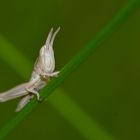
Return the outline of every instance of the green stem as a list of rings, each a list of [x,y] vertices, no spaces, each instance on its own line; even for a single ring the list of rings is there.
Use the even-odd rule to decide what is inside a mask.
[[[48,85],[41,93],[42,98],[46,98],[62,83],[79,65],[92,53],[102,44],[104,40],[108,38],[119,25],[123,23],[132,12],[139,6],[140,2],[140,0],[132,0],[119,12],[117,16],[113,18],[111,22],[100,32],[96,35],[94,39],[85,47],[62,69],[58,78],[53,79]],[[40,104],[35,100],[37,99],[33,99],[27,106],[10,120],[0,131],[0,139],[4,139],[6,135],[12,131],[30,112]]]

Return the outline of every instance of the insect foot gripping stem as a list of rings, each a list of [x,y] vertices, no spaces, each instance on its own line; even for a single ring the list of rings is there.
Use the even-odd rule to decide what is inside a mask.
[[[42,76],[46,79],[48,79],[48,77],[54,78],[52,77],[58,77],[60,72],[61,71],[55,71],[57,72],[47,73],[49,74],[45,74]]]
[[[40,101],[40,96],[38,92],[39,91],[37,91],[33,89],[26,88],[26,89],[28,92],[33,94],[37,96],[37,100]]]

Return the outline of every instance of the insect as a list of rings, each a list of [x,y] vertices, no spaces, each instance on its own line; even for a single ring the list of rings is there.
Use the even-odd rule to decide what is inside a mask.
[[[55,66],[55,59],[54,55],[53,44],[56,34],[59,32],[60,28],[60,26],[53,34],[53,28],[51,29],[49,33],[45,44],[40,50],[39,56],[36,61],[34,65],[34,68],[30,78],[29,82],[24,83],[17,86],[7,91],[0,94],[0,102],[5,102],[16,98],[21,97],[21,99],[18,104],[16,110],[16,112],[20,111],[23,108],[29,103],[34,96],[36,96],[38,101],[40,101],[40,98],[39,91],[46,86],[51,77],[57,77],[59,73],[59,71],[54,72]]]

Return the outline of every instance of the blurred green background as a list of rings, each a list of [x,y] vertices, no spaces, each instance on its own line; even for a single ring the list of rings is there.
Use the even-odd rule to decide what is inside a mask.
[[[26,140],[32,139],[36,140],[41,139],[56,140],[74,140],[78,139],[83,140],[99,140],[101,135],[110,137],[102,139],[114,140],[136,140],[140,139],[139,130],[140,132],[140,115],[139,111],[140,103],[140,53],[140,9],[138,9],[102,46],[61,85],[59,92],[56,92],[49,97],[47,102],[43,103],[22,122],[5,140],[17,139]],[[0,53],[0,90],[1,92],[6,90],[29,79],[33,64],[38,54],[40,48],[44,43],[48,33],[51,27],[57,28],[59,26],[61,27],[61,31],[56,38],[54,46],[56,59],[56,69],[59,70],[83,47],[105,26],[128,1],[126,0],[85,0],[73,0],[69,1],[61,0],[57,1],[51,0],[29,0],[12,0],[0,0],[0,39],[6,41],[21,53],[31,62],[32,67],[28,68],[24,64],[20,66],[21,72],[18,73],[24,73],[26,79],[22,79],[16,71],[11,67],[15,64],[8,65],[2,57],[2,53]],[[19,100],[15,100],[0,104],[0,128],[16,113],[14,111]],[[0,41],[0,51],[8,50],[7,46],[3,46],[3,43]],[[7,53],[7,58],[12,57],[18,60],[18,56],[14,55],[10,56]],[[84,127],[84,123],[89,125],[88,129]],[[65,96],[61,96],[62,92]],[[86,116],[84,119],[83,114]]]

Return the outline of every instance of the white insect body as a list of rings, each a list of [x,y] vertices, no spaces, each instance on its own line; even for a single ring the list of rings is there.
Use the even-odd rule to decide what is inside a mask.
[[[40,100],[40,96],[38,92],[47,85],[47,84],[51,77],[57,77],[59,73],[58,71],[56,72],[54,72],[55,66],[55,61],[53,47],[53,43],[56,35],[60,29],[60,26],[53,35],[53,27],[50,31],[45,44],[40,50],[40,52],[39,56],[36,61],[34,67],[31,77],[29,81],[29,82],[22,84],[14,88],[0,94],[0,102],[4,102],[10,100],[20,97],[21,97],[21,99],[16,109],[17,112],[21,110],[27,103],[29,103],[32,98],[36,95],[38,100]]]

